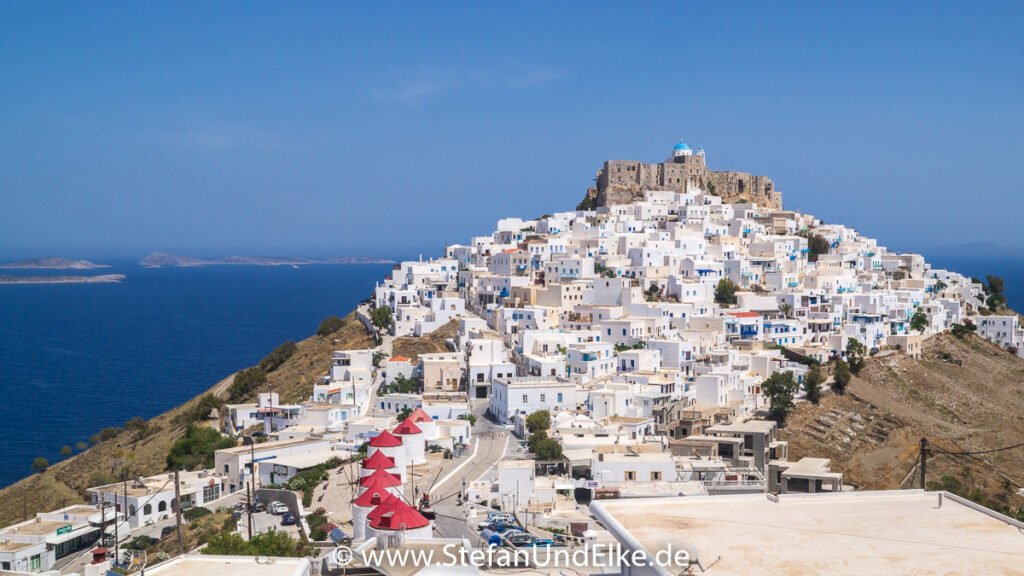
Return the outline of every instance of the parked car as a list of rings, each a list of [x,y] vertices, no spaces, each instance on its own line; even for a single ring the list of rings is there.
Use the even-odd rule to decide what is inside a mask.
[[[518,525],[502,522],[497,522],[494,526],[489,528],[494,533],[503,535],[509,532],[521,531]]]
[[[260,512],[264,512],[268,509],[267,508],[265,504],[261,502],[256,502],[253,507],[255,512],[259,513]]]
[[[294,525],[296,524],[296,519],[293,513],[284,513],[281,521],[281,525],[285,526]]]
[[[270,503],[267,507],[267,509],[271,514],[278,515],[284,514],[288,512],[288,507],[285,503],[278,501]]]
[[[514,518],[511,514],[498,512],[493,512],[488,515],[487,519],[478,523],[478,529],[482,530],[486,528],[490,525],[500,521],[508,523],[514,523]]]
[[[535,539],[533,542],[527,545],[529,547],[551,547],[555,546],[554,542],[549,539]]]
[[[537,539],[533,535],[522,532],[515,532],[508,535],[506,539],[511,546],[518,547],[525,547],[533,545]]]
[[[161,529],[161,538],[165,537],[175,532],[175,526],[166,526]]]

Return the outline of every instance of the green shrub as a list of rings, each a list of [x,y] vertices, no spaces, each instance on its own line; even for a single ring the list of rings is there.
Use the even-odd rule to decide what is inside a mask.
[[[194,507],[183,511],[182,515],[185,520],[190,522],[203,517],[211,515],[212,511],[204,507]]]
[[[294,539],[286,531],[269,531],[262,533],[256,534],[248,541],[244,540],[239,533],[224,532],[214,535],[203,549],[201,553],[211,555],[227,555],[281,557],[315,556],[318,552],[315,548]]]
[[[265,386],[267,382],[267,376],[266,371],[259,367],[251,367],[239,371],[235,376],[234,380],[229,388],[229,402],[240,402],[251,398],[255,395],[257,391]]]
[[[168,470],[191,470],[199,468],[212,468],[214,464],[214,454],[216,450],[234,447],[236,443],[232,438],[226,437],[214,428],[189,425],[183,438],[176,441],[172,447],[166,459]]]
[[[124,430],[119,427],[108,427],[101,430],[97,436],[99,442],[107,441],[116,437]]]
[[[319,336],[327,336],[336,332],[341,329],[344,325],[343,319],[336,316],[331,316],[324,319],[321,323],[316,333]]]
[[[297,345],[292,341],[287,341],[277,347],[259,363],[258,367],[267,373],[273,372],[292,356],[297,352]]]

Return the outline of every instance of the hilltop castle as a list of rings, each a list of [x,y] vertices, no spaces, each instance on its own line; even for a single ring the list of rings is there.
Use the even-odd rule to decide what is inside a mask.
[[[767,177],[732,171],[714,171],[707,168],[704,148],[700,147],[695,152],[681,139],[673,149],[671,157],[660,163],[653,164],[636,161],[608,160],[597,173],[596,186],[589,188],[582,204],[595,207],[626,203],[642,197],[645,190],[671,190],[683,192],[695,189],[706,190],[722,197],[726,203],[755,202],[759,205],[778,209],[782,207],[781,193],[775,190],[773,181]]]

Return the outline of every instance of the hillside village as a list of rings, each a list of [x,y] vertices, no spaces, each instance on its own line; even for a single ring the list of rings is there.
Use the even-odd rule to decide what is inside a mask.
[[[495,546],[506,549],[567,548],[606,543],[653,551],[671,542],[686,542],[691,573],[817,573],[855,563],[867,573],[944,573],[951,568],[1007,575],[1018,569],[1024,524],[947,491],[872,491],[850,483],[821,455],[793,457],[779,430],[798,403],[817,403],[825,393],[839,395],[870,358],[921,357],[925,342],[939,333],[976,334],[1023,358],[1024,329],[1006,308],[999,279],[977,280],[929,265],[920,254],[899,254],[845,226],[753,201],[730,203],[695,179],[673,189],[648,189],[632,202],[499,221],[494,231],[445,247],[442,255],[398,263],[356,312],[375,344],[330,353],[330,370],[313,383],[310,397],[290,400],[267,386],[254,391],[254,400],[217,406],[211,423],[225,444],[191,469],[90,487],[90,503],[66,507],[0,530],[0,572],[89,571],[79,557],[98,544],[150,574],[228,573],[227,545],[208,556],[151,557],[129,544],[142,535],[173,539],[178,513],[198,508],[238,510],[229,523],[241,542],[272,531],[324,545],[303,554],[316,560],[281,560],[276,569],[290,574],[333,573],[345,564],[331,552],[334,543],[350,546],[355,564],[386,574],[412,574],[424,566],[397,566],[373,557],[372,550]],[[837,518],[871,545],[853,547],[828,525]],[[443,348],[408,351],[408,342],[440,335]],[[692,149],[681,142],[667,162],[692,157]],[[764,554],[753,572],[752,550]],[[657,569],[621,570],[662,575]]]

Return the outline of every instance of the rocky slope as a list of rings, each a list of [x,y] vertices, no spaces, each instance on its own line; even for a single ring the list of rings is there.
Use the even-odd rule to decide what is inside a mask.
[[[960,339],[948,334],[940,334],[925,342],[920,361],[899,354],[870,359],[859,377],[854,377],[845,396],[826,395],[819,407],[804,402],[793,412],[780,436],[790,442],[790,460],[805,456],[831,457],[833,470],[844,472],[845,482],[861,489],[886,489],[920,487],[918,463],[919,439],[926,436],[936,453],[928,459],[927,479],[956,488],[991,507],[1022,504],[1013,494],[1024,484],[1024,447],[986,454],[952,456],[938,452],[976,452],[1024,443],[1024,361],[972,334]]]

